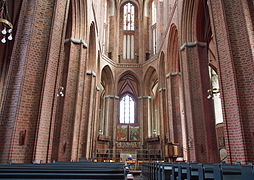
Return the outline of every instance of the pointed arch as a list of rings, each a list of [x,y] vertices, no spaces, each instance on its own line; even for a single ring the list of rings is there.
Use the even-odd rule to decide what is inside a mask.
[[[144,78],[145,95],[149,95],[148,96],[153,94],[152,91],[152,90],[156,85],[158,82],[158,75],[155,68],[151,66],[150,65],[146,71]]]
[[[120,75],[120,78],[118,82],[118,86],[119,106],[119,117],[118,115],[119,121],[117,122],[121,124],[123,123],[127,124],[134,123],[138,123],[138,97],[140,93],[139,92],[139,82],[137,79],[135,74],[131,71],[126,71]]]
[[[96,67],[97,62],[96,60],[97,54],[96,37],[96,33],[95,24],[93,21],[90,26],[89,41],[88,52],[87,69],[89,71],[95,71],[97,66]]]
[[[114,82],[113,74],[111,68],[107,65],[102,69],[101,76],[101,83],[104,88],[105,92],[105,95],[109,95],[113,94]]]
[[[118,83],[118,95],[120,96],[125,93],[129,93],[134,95],[136,99],[138,97],[140,93],[139,92],[139,84],[140,84],[137,78],[136,74],[131,71],[127,71],[123,73],[120,76]]]
[[[211,38],[211,33],[209,13],[208,5],[206,0],[188,0],[190,1],[183,1],[181,23],[181,35],[180,39],[181,45],[181,61],[183,76],[183,81],[186,88],[184,88],[185,102],[185,113],[187,124],[187,138],[192,140],[191,144],[192,148],[189,148],[188,156],[192,161],[207,162],[214,162],[218,161],[218,153],[216,141],[215,122],[213,102],[207,100],[207,91],[210,87],[209,83],[208,56],[209,42]],[[202,140],[198,141],[196,137],[204,137]],[[201,156],[202,152],[204,156]]]
[[[178,33],[177,28],[175,24],[172,24],[170,30],[168,42],[167,57],[167,63],[166,70],[166,74],[176,72],[180,72],[179,54],[178,36]]]

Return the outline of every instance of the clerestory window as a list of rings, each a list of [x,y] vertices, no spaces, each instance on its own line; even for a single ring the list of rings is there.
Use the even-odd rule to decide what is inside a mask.
[[[156,54],[157,52],[157,32],[156,28],[157,18],[157,11],[156,6],[154,0],[152,3],[152,38],[153,50],[153,54]]]
[[[123,59],[129,59],[133,60],[134,58],[134,43],[135,25],[135,8],[133,4],[132,3],[128,3],[124,5],[123,12]]]
[[[106,37],[108,25],[108,12],[107,1],[105,1],[104,8],[104,21],[103,32],[103,36],[102,51],[104,53],[106,53],[106,41],[107,35]]]

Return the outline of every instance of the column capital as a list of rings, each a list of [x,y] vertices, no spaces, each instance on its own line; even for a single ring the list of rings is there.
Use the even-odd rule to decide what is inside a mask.
[[[143,99],[141,98],[145,99],[145,98],[149,99],[153,98],[150,96],[139,96],[138,99]]]
[[[71,42],[72,42],[76,44],[82,44],[84,48],[85,48],[89,47],[87,45],[83,40],[79,39],[69,38],[71,39],[66,39],[64,40],[64,44]]]
[[[182,51],[186,48],[184,47],[196,47],[194,46],[206,47],[207,45],[207,43],[205,42],[196,41],[192,42],[188,42],[184,43],[180,48],[180,51]]]
[[[92,71],[86,71],[86,74],[89,75],[93,75],[93,77],[96,77],[96,73]]]
[[[181,72],[174,72],[172,73],[168,73],[166,76],[166,78],[170,78],[168,77],[173,76],[181,75]]]
[[[107,98],[112,98],[119,99],[119,96],[111,95],[107,95],[103,97],[106,99]]]

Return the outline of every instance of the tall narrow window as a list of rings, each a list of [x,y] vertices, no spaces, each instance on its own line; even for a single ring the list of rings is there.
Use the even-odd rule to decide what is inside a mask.
[[[152,14],[152,40],[153,50],[153,54],[156,54],[157,50],[157,33],[156,28],[157,16],[157,12],[155,3],[153,0],[152,4],[152,8],[151,6],[152,12],[151,16]]]
[[[154,0],[152,3],[152,25],[153,25],[157,22],[156,18],[157,18],[156,10],[156,6]]]
[[[127,3],[124,7],[124,19],[123,30],[132,31],[134,31],[134,26],[135,20],[134,22],[135,15],[134,8],[133,4],[129,3]]]
[[[133,124],[135,121],[135,104],[134,99],[129,95],[127,94],[121,98],[120,103],[120,123],[131,124]]]
[[[156,27],[154,27],[153,29],[152,27],[153,39],[153,54],[156,54],[157,50],[157,40]]]
[[[134,42],[135,24],[135,8],[133,4],[132,3],[128,3],[124,5],[123,12],[123,29],[124,33],[123,38],[123,59],[134,59]]]
[[[102,49],[103,53],[106,53],[106,37],[107,29],[108,19],[108,15],[107,10],[108,12],[107,5],[107,1],[105,1],[104,10],[104,20],[103,35],[103,40]]]

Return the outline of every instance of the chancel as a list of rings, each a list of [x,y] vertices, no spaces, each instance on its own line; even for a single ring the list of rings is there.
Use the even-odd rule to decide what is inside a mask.
[[[0,178],[39,179],[41,174],[44,178],[54,179],[77,178],[90,179],[176,179],[208,178],[213,179],[254,179],[254,98],[254,0],[248,0],[30,0],[0,0],[0,164]],[[62,174],[65,169],[66,175]]]

